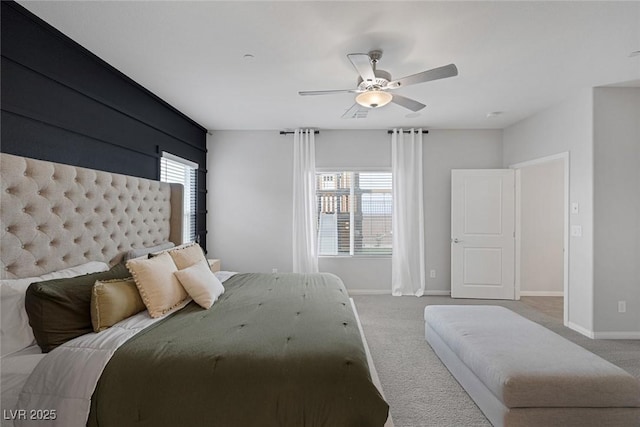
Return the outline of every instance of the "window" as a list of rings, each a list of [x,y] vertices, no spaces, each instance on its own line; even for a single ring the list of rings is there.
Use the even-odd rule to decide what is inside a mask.
[[[198,164],[163,151],[161,161],[161,174],[160,179],[162,182],[182,184],[184,189],[183,224],[183,242],[191,242],[196,240],[196,193],[197,189],[196,182],[196,173]]]
[[[388,172],[324,172],[316,174],[316,192],[318,215],[318,243],[320,256],[353,255],[392,255],[392,174]]]

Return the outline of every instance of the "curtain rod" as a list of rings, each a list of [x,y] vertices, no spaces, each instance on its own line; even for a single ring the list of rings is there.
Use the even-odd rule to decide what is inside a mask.
[[[422,134],[427,134],[430,132],[427,130],[422,130]],[[392,130],[388,130],[387,133],[389,134],[393,134],[394,131]],[[409,133],[412,131],[406,130],[401,131],[404,133]]]
[[[279,134],[282,135],[294,134],[294,131],[280,131]],[[427,130],[422,130],[423,135],[424,134],[428,134],[430,132]],[[315,129],[314,134],[316,134],[316,135],[320,133],[320,131]],[[403,133],[409,133],[412,131],[407,130],[403,130]],[[388,134],[392,134],[393,132],[393,130],[388,130],[387,132]]]
[[[294,131],[280,131],[279,134],[282,135],[294,134]],[[318,134],[321,132],[318,130],[314,130],[314,134]]]

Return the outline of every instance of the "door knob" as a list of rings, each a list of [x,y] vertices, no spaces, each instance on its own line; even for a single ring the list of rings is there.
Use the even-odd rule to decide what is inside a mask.
[[[458,239],[459,238],[452,238],[451,241],[453,243],[460,243],[463,241]]]

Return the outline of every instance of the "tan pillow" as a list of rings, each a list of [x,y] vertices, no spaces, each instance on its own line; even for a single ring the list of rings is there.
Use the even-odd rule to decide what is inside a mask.
[[[169,250],[167,251],[172,258],[178,270],[182,270],[195,264],[200,261],[206,261],[206,259],[202,249],[198,244],[194,242],[194,243]]]
[[[134,279],[143,301],[148,310],[151,317],[156,318],[161,316],[184,301],[188,296],[185,290],[173,273],[178,270],[171,257],[168,253],[162,253],[155,257],[147,259],[141,259],[141,258],[129,260],[126,265]]]
[[[159,250],[148,253],[148,257],[150,258],[155,257],[170,250],[176,250],[180,249],[196,244],[196,242],[187,242],[189,243],[184,243],[179,245],[175,245],[172,247]]]
[[[133,278],[124,279],[100,280],[95,282],[92,290],[91,301],[91,321],[95,332],[100,332],[127,318],[136,314],[142,311],[146,308],[134,281]]]
[[[195,302],[205,309],[209,309],[218,298],[225,290],[219,279],[212,273],[206,260],[202,260],[187,268],[173,272]]]

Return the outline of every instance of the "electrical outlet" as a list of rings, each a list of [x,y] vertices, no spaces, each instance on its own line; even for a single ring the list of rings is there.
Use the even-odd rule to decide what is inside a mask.
[[[272,273],[278,273],[278,269],[276,268],[272,268]]]
[[[625,313],[626,311],[626,301],[618,301],[618,312],[621,313]]]
[[[437,270],[434,269],[430,270],[430,278],[436,278],[436,271]]]

